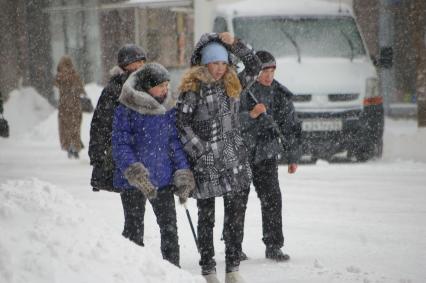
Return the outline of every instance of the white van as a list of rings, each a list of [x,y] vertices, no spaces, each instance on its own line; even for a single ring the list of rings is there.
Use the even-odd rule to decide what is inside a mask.
[[[276,79],[294,93],[293,101],[299,117],[302,121],[303,152],[314,160],[321,158],[329,160],[336,154],[346,152],[349,157],[361,161],[381,156],[383,145],[383,133],[384,121],[383,100],[378,91],[378,77],[351,9],[347,5],[317,0],[248,0],[229,4],[219,5],[216,9],[213,26],[213,32],[229,31],[253,46],[254,50],[267,50],[275,56],[277,62]]]

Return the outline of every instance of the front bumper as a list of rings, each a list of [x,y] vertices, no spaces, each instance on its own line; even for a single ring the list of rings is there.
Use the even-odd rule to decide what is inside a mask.
[[[301,146],[303,155],[310,155],[319,158],[328,159],[335,154],[348,150],[361,147],[367,144],[374,144],[381,140],[383,136],[384,122],[384,117],[383,104],[367,106],[360,110],[354,110],[338,112],[323,112],[319,113],[311,112],[297,112],[298,116],[301,121],[315,120],[330,121],[341,121],[341,130],[306,130],[302,131],[302,142]]]

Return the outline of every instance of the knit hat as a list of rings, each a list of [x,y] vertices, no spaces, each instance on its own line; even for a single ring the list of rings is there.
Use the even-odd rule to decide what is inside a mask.
[[[256,54],[257,56],[260,60],[262,64],[262,69],[272,68],[276,68],[276,63],[275,59],[273,55],[267,51],[263,51],[257,51]]]
[[[229,63],[228,56],[228,52],[226,48],[221,44],[216,42],[212,42],[208,44],[201,50],[201,64],[204,65],[214,62],[224,62]]]
[[[134,62],[139,61],[146,60],[146,54],[144,50],[140,47],[134,44],[127,44],[123,46],[122,46],[118,52],[117,61],[117,62],[120,67],[124,67]]]
[[[136,82],[134,88],[137,90],[146,92],[150,89],[166,81],[170,81],[170,77],[169,73],[165,67],[160,64],[156,63],[147,63],[135,74],[136,78]]]

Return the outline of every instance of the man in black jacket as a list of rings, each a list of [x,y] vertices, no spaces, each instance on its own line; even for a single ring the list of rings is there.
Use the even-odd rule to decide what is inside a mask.
[[[107,85],[103,90],[95,109],[91,123],[89,149],[88,153],[90,158],[90,163],[93,167],[91,181],[91,185],[94,191],[104,190],[111,191],[116,191],[113,186],[113,180],[114,164],[112,156],[111,136],[112,134],[112,122],[115,108],[119,105],[118,99],[124,83],[131,73],[143,66],[146,60],[146,54],[142,48],[133,44],[125,44],[118,52],[117,61],[118,65],[111,70],[112,77]]]
[[[263,241],[266,246],[265,256],[270,259],[281,261],[289,260],[289,256],[281,251],[284,241],[282,226],[282,199],[278,176],[278,164],[283,156],[288,163],[288,173],[292,174],[296,172],[300,153],[299,148],[300,143],[301,127],[292,102],[292,94],[289,90],[274,79],[276,64],[274,56],[266,51],[259,51],[255,53],[262,63],[262,70],[259,75],[257,81],[242,94],[240,111],[241,117],[242,130],[245,136],[245,140],[250,153],[250,162],[253,174],[253,183],[257,194],[261,202],[263,234]],[[246,204],[248,199],[248,189],[245,198]],[[241,256],[245,256],[241,250]]]

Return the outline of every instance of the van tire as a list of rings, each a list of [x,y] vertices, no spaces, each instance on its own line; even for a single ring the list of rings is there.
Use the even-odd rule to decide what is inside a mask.
[[[379,159],[382,157],[383,151],[383,139],[379,138],[377,141],[369,143],[364,144],[363,146],[359,146],[355,149],[354,150],[352,154],[356,159],[359,162],[365,162],[371,159],[376,158],[374,159]]]

